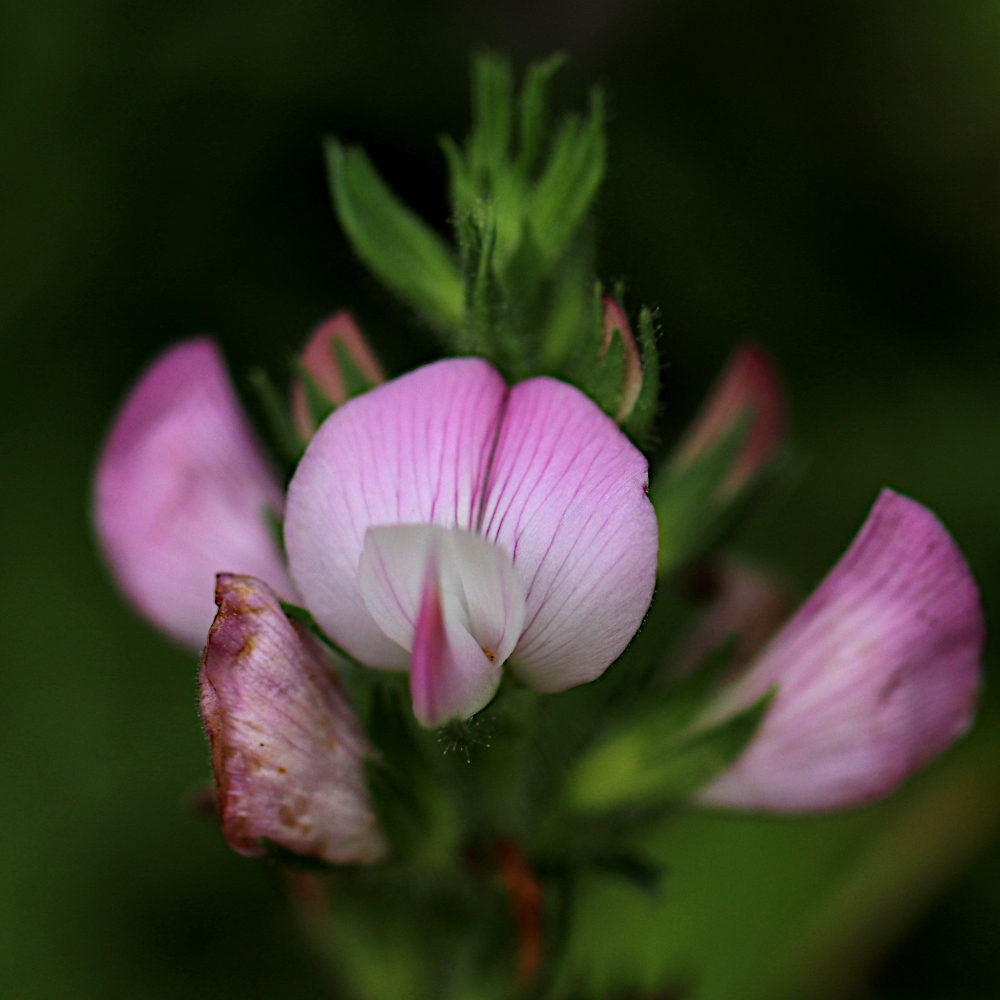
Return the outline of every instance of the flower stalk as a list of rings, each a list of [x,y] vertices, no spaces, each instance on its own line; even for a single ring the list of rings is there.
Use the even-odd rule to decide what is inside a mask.
[[[731,556],[725,546],[784,466],[787,410],[774,364],[756,347],[738,350],[688,432],[651,472],[647,454],[660,402],[658,340],[650,308],[630,314],[596,277],[593,209],[606,164],[604,99],[595,89],[587,110],[552,121],[547,93],[562,56],[530,67],[518,94],[509,64],[489,56],[475,61],[473,130],[464,143],[442,142],[450,174],[451,241],[396,199],[363,151],[329,139],[326,150],[334,209],[357,256],[436,338],[445,357],[391,380],[348,312],[336,311],[311,334],[284,381],[263,379],[291,470],[286,491],[243,414],[218,347],[205,338],[173,346],[140,378],[113,424],[94,476],[94,524],[114,578],[142,616],[201,657],[199,687],[223,837],[243,857],[309,863],[315,872],[292,883],[310,913],[309,926],[360,998],[549,996],[558,980],[559,936],[547,923],[546,903],[556,897],[571,918],[573,887],[582,874],[619,879],[648,892],[663,874],[637,846],[639,833],[690,807],[799,813],[856,806],[886,795],[965,732],[975,712],[984,629],[977,587],[958,547],[936,516],[914,500],[884,490],[848,551],[798,612],[768,575]]]

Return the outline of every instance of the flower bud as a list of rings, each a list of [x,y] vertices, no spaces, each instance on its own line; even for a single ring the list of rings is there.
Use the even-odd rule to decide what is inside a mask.
[[[756,347],[744,346],[732,358],[686,437],[676,450],[670,465],[681,468],[690,466],[728,434],[738,430],[742,421],[748,422],[740,449],[719,486],[725,496],[734,496],[773,458],[782,440],[783,428],[782,396],[773,362]]]
[[[378,360],[348,311],[344,310],[336,313],[317,327],[307,342],[300,356],[300,371],[295,375],[292,385],[292,409],[296,430],[306,443],[328,413],[351,397],[385,381],[385,375]]]
[[[711,653],[730,642],[734,643],[729,661],[730,669],[736,669],[748,662],[781,625],[792,609],[790,597],[786,590],[767,573],[742,560],[728,557],[700,571],[697,587],[709,590],[707,607],[680,644],[670,668],[670,676],[678,678],[687,676],[699,667]]]
[[[661,544],[659,566],[661,573],[676,569],[706,549],[728,525],[741,503],[775,461],[783,440],[782,398],[777,376],[771,361],[757,349],[744,346],[732,359],[693,425],[667,464],[659,470],[649,492],[658,513]]]
[[[622,380],[614,420],[620,425],[624,424],[634,409],[641,393],[643,382],[643,369],[640,350],[633,334],[625,311],[616,299],[605,294],[602,298],[603,310],[602,353],[606,353],[611,346],[615,332],[617,329],[622,348]]]
[[[363,760],[370,751],[356,717],[315,639],[285,616],[276,596],[264,583],[251,577],[219,574],[216,595],[219,612],[211,628],[200,671],[201,713],[211,744],[220,818],[227,841],[236,852],[252,858],[266,854],[265,840],[293,852],[332,863],[371,862],[381,859],[385,850],[365,781]]]

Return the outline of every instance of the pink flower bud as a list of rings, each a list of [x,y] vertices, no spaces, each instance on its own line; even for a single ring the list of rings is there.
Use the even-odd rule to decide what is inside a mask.
[[[290,851],[334,863],[377,861],[386,851],[365,784],[363,761],[369,750],[359,724],[314,637],[286,618],[274,593],[258,579],[220,573],[215,597],[219,608],[203,654],[200,676],[202,718],[211,743],[220,818],[227,841],[236,852],[252,858],[265,854],[264,839]]]
[[[350,380],[345,377],[343,357],[355,368],[354,374],[371,387],[385,382],[385,376],[379,362],[349,312],[345,310],[336,313],[317,327],[308,340],[300,356],[301,367],[313,383],[313,390],[321,396],[330,409],[343,404],[351,394]],[[296,374],[292,383],[292,410],[296,429],[304,442],[308,441],[317,428],[318,421],[302,374]]]
[[[605,294],[602,298],[603,308],[603,327],[602,354],[607,352],[613,342],[614,330],[618,330],[623,352],[623,372],[620,393],[614,419],[620,426],[628,419],[638,400],[642,389],[643,379],[643,370],[640,350],[630,327],[627,315],[618,300]]]
[[[870,801],[888,793],[915,770],[945,749],[970,726],[979,685],[984,625],[976,583],[957,546],[935,516],[917,502],[884,489],[849,549],[813,594],[765,648],[740,680],[722,692],[703,721],[710,724],[750,706],[775,687],[776,695],[755,737],[733,766],[700,793],[701,801],[716,805],[781,812],[828,810]]]
[[[739,349],[727,366],[686,437],[679,446],[671,463],[676,468],[689,465],[744,421],[748,422],[747,433],[739,453],[721,486],[724,495],[733,496],[774,457],[782,441],[784,420],[782,394],[776,371],[770,359],[758,348],[745,346]]]

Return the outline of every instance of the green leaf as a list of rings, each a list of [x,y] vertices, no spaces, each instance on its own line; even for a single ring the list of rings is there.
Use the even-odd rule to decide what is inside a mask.
[[[604,176],[605,166],[604,102],[602,91],[595,89],[591,92],[590,113],[586,121],[576,114],[567,117],[557,137],[553,153],[532,194],[528,212],[535,236],[548,259],[556,259],[565,249],[589,211]]]
[[[464,319],[464,294],[461,274],[453,255],[444,240],[396,197],[378,174],[361,148],[344,148],[334,137],[325,142],[329,181],[338,218],[355,251],[376,276],[438,331],[449,335],[460,327]]]
[[[633,804],[677,801],[685,798],[710,781],[736,759],[754,735],[774,695],[770,692],[750,707],[708,728],[689,726],[679,731],[672,727],[670,716],[677,710],[667,701],[655,710],[644,714],[598,745],[582,759],[572,773],[566,789],[568,802],[577,809],[588,811],[610,810]]]
[[[519,133],[519,149],[516,168],[525,180],[530,180],[538,167],[548,127],[548,92],[550,83],[554,75],[566,62],[568,57],[565,53],[557,52],[544,61],[532,64],[526,72],[520,98]]]
[[[469,164],[474,181],[486,197],[492,193],[495,181],[508,167],[512,137],[513,115],[513,81],[510,62],[493,54],[481,54],[473,60],[473,127],[469,141]]]

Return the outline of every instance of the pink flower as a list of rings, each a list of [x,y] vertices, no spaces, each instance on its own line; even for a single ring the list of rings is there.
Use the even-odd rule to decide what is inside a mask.
[[[646,493],[647,462],[610,419],[578,389],[549,378],[535,378],[510,388],[487,362],[459,358],[429,365],[347,402],[327,419],[306,450],[290,487],[284,534],[295,584],[290,583],[269,522],[281,508],[280,491],[239,410],[218,351],[202,339],[172,348],[141,379],[115,424],[99,464],[95,496],[98,531],[122,587],[148,617],[180,640],[200,647],[212,618],[211,601],[216,573],[254,576],[283,598],[304,603],[331,637],[358,660],[377,668],[410,669],[414,711],[427,726],[474,714],[493,696],[506,659],[524,682],[542,691],[557,691],[594,679],[621,653],[638,627],[651,598],[656,572],[657,524]]]
[[[217,572],[245,573],[265,580],[284,598],[295,598],[277,542],[276,528],[282,511],[282,494],[276,475],[264,457],[239,406],[217,347],[205,338],[180,343],[158,359],[140,379],[118,414],[100,457],[95,480],[94,504],[97,532],[117,581],[142,613],[172,637],[190,647],[201,650],[214,615],[213,596]]]
[[[474,714],[488,702],[499,683],[504,660],[524,682],[540,691],[556,692],[595,679],[621,653],[640,624],[652,594],[656,574],[657,522],[646,495],[647,463],[607,415],[577,389],[547,377],[534,378],[509,388],[496,370],[483,360],[465,357],[431,364],[348,402],[330,416],[310,443],[289,486],[284,533],[291,573],[306,605],[327,634],[357,659],[376,668],[410,669],[414,712],[428,727]]]
[[[266,853],[262,840],[333,863],[370,862],[380,859],[386,850],[366,788],[363,760],[370,751],[357,720],[315,639],[286,618],[274,593],[254,577],[220,574],[216,595],[219,611],[205,646],[200,673],[202,718],[211,742],[220,820],[229,845],[240,854],[256,858]]]
[[[717,721],[753,704],[774,687],[778,691],[757,734],[733,766],[700,793],[701,801],[715,805],[783,812],[833,809],[876,799],[950,745],[970,725],[979,684],[984,625],[976,584],[960,551],[936,517],[919,503],[884,489],[852,545],[815,592],[753,662],[743,677],[722,694],[703,722]]]

